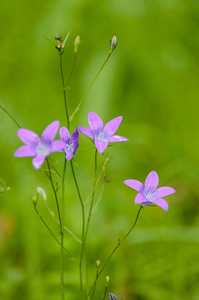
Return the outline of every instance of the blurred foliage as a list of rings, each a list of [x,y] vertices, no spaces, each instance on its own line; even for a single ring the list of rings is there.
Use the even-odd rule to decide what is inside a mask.
[[[199,173],[199,124],[198,120],[199,98],[199,2],[195,0],[122,0],[86,0],[12,1],[0,0],[0,39],[1,43],[0,102],[22,127],[41,133],[51,121],[60,120],[61,126],[66,126],[59,63],[54,30],[64,38],[71,29],[63,57],[65,77],[69,77],[73,63],[73,42],[78,34],[81,38],[75,70],[67,92],[70,114],[72,113],[108,55],[110,39],[116,34],[118,41],[118,46],[84,101],[80,111],[76,115],[72,123],[71,130],[78,126],[87,126],[88,111],[96,111],[105,122],[119,115],[125,116],[117,133],[130,139],[130,143],[119,143],[107,149],[112,157],[107,168],[109,182],[105,184],[104,194],[92,219],[88,238],[89,280],[91,283],[95,275],[95,260],[100,259],[103,263],[119,239],[127,232],[134,220],[138,209],[133,203],[136,193],[124,186],[123,181],[132,178],[143,182],[149,172],[154,169],[159,175],[161,186],[170,186],[176,189],[176,194],[168,197],[169,209],[168,214],[159,208],[145,208],[140,217],[136,228],[115,255],[100,280],[96,290],[96,299],[101,299],[104,292],[106,274],[110,276],[109,291],[117,295],[118,299],[151,300],[164,300],[199,299],[199,253],[199,191],[198,187]],[[60,299],[59,274],[59,247],[49,234],[36,214],[29,198],[36,193],[36,186],[42,186],[47,194],[51,208],[57,212],[49,183],[42,170],[34,170],[30,158],[13,158],[13,152],[22,145],[16,134],[18,128],[2,109],[0,113],[1,135],[0,145],[1,153],[1,176],[12,189],[7,193],[2,193],[0,199],[0,300],[23,300]],[[83,198],[87,197],[92,188],[94,153],[91,142],[81,135],[79,149],[88,149],[75,154],[76,172]],[[77,236],[81,237],[81,210],[69,167],[67,169],[65,220],[66,226],[74,231]],[[65,279],[66,299],[79,299],[78,265],[65,258]],[[36,207],[58,237],[59,228],[47,211],[42,200]],[[65,246],[78,258],[79,244],[65,234]],[[99,169],[103,163],[103,156],[99,156]],[[51,159],[59,160],[61,156],[54,154]],[[100,186],[95,195],[100,194]],[[61,170],[61,161],[57,165]]]

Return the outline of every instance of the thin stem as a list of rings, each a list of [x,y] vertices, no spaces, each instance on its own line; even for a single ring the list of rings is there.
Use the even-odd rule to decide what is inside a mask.
[[[93,205],[94,201],[95,189],[96,182],[97,170],[97,148],[95,151],[95,170],[94,175],[93,188],[92,192],[91,201],[89,213],[87,221],[86,229],[85,234],[85,242],[86,240],[87,235],[90,222],[90,220],[92,212]]]
[[[60,53],[60,67],[62,82],[62,84],[64,99],[65,110],[67,122],[67,127],[69,130],[69,118],[67,105],[66,96],[66,90],[64,78],[63,69],[62,54],[64,53]]]
[[[84,203],[84,207],[85,206],[92,196],[93,192],[96,188],[98,183],[99,183],[99,181],[102,176],[102,175],[105,171],[106,166],[110,159],[111,158],[107,157],[101,169],[101,171],[95,183],[95,185],[87,198]]]
[[[66,83],[66,88],[71,79],[73,74],[76,62],[76,58],[77,56],[75,52],[74,59],[72,69],[69,77]]]
[[[63,261],[63,235],[64,237],[63,230],[63,225],[62,221],[61,216],[59,205],[59,204],[56,191],[54,185],[52,178],[50,167],[50,165],[48,159],[46,158],[47,163],[49,171],[49,178],[51,183],[55,198],[57,207],[58,214],[60,225],[61,244],[61,255],[60,260],[61,268],[60,272],[61,288],[61,292],[62,300],[64,300],[64,282]]]
[[[20,129],[21,127],[17,122],[12,116],[6,109],[3,105],[0,105],[0,107],[3,111],[4,109],[4,111],[14,122]]]
[[[104,293],[103,300],[105,300],[106,295],[107,291],[108,285],[106,284]]]
[[[42,217],[39,213],[36,207],[34,206],[36,212],[39,217],[43,223],[50,233],[55,240],[60,246],[61,244],[54,234],[49,227]],[[64,246],[64,250],[70,255],[70,253]]]
[[[63,229],[67,231],[77,242],[82,243],[82,242],[75,234],[70,231],[67,227],[63,226]],[[46,199],[45,204],[49,212],[56,222],[60,225],[60,223],[55,216],[53,211],[52,211],[48,205],[48,203]]]
[[[74,116],[80,108],[81,105],[86,96],[94,83],[98,77],[105,65],[109,59],[111,55],[114,52],[110,52],[108,56],[101,67],[97,74],[94,78],[87,90],[83,96],[75,110],[71,116],[69,120],[70,123],[74,117]]]
[[[75,183],[79,198],[81,206],[82,212],[82,243],[81,247],[80,262],[79,266],[80,276],[80,287],[82,299],[83,299],[83,289],[82,268],[83,258],[85,246],[84,232],[85,230],[85,215],[84,206],[80,192],[79,188],[75,174],[72,160],[70,160],[71,164],[71,171],[72,169],[73,178]]]
[[[123,242],[128,236],[131,232],[135,226],[137,222],[141,211],[143,207],[142,204],[139,209],[135,220],[132,226],[125,236],[120,240],[118,242],[117,246],[114,248],[106,261],[98,274],[98,276],[95,280],[87,296],[87,300],[92,290],[95,286],[97,282],[98,279],[105,268],[113,255],[115,252]]]
[[[93,189],[91,198],[91,202],[89,211],[89,215],[88,216],[86,228],[84,238],[84,249],[85,259],[86,271],[85,269],[86,277],[86,283],[88,299],[90,299],[90,297],[88,293],[88,270],[87,266],[86,249],[86,240],[89,226],[92,213],[93,204],[94,202],[95,188],[96,184],[97,170],[97,148],[95,151],[95,169],[94,174]]]
[[[65,185],[64,185],[66,170],[67,161],[65,158],[64,165],[62,179],[62,221],[64,225],[64,219],[65,203],[65,197],[64,199],[65,195]]]

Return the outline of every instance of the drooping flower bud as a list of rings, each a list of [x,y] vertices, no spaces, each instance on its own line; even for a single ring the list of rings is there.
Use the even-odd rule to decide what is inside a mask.
[[[79,35],[77,36],[76,37],[74,41],[74,53],[76,54],[78,50],[80,42],[80,36]]]
[[[38,193],[42,196],[43,200],[46,201],[47,199],[47,197],[45,191],[44,192],[43,188],[39,187],[36,188],[38,189],[36,189]]]
[[[117,45],[117,39],[115,35],[114,35],[111,41],[110,42],[111,47],[110,52],[112,52],[115,48]]]

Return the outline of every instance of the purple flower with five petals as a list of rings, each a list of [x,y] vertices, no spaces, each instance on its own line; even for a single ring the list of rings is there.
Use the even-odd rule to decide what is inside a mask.
[[[139,192],[136,197],[135,200],[135,204],[140,203],[143,205],[151,205],[149,204],[154,203],[156,204],[165,210],[168,211],[168,205],[167,203],[162,197],[172,194],[176,192],[173,188],[169,187],[161,187],[157,189],[158,183],[159,183],[159,179],[157,174],[155,171],[151,171],[148,175],[145,181],[145,185],[143,185],[140,181],[134,180],[125,180],[124,182],[125,184]]]
[[[115,142],[128,141],[128,139],[124,137],[120,136],[114,134],[118,128],[123,118],[122,116],[117,117],[108,122],[104,127],[103,122],[101,119],[97,114],[93,112],[89,112],[88,116],[88,120],[90,128],[84,127],[77,127],[78,130],[85,135],[93,139],[96,147],[99,153],[101,153],[105,150],[108,145],[109,142]]]
[[[25,129],[19,129],[17,132],[18,136],[25,144],[25,145],[21,147],[15,152],[14,156],[17,157],[34,157],[32,161],[32,163],[35,169],[39,169],[47,156],[54,152],[59,151],[64,148],[65,143],[59,140],[57,140],[53,141],[58,131],[59,127],[59,121],[54,121],[46,127],[41,136],[41,138],[35,133],[29,130]]]
[[[61,127],[59,132],[60,138],[65,144],[63,148],[62,149],[63,153],[64,151],[66,155],[66,160],[68,161],[72,159],[73,155],[75,154],[77,149],[79,145],[78,140],[79,142],[79,134],[77,130],[77,128],[74,132],[71,137],[69,132],[67,128],[65,127]]]

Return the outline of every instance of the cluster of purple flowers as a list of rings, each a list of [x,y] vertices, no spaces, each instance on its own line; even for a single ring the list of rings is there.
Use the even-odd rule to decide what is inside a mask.
[[[45,128],[40,138],[36,133],[26,129],[19,129],[17,133],[19,137],[25,145],[21,146],[15,153],[14,156],[19,157],[33,157],[32,163],[35,169],[39,169],[42,165],[45,159],[53,152],[64,152],[66,156],[66,160],[68,161],[72,159],[79,145],[79,135],[78,131],[87,136],[93,139],[96,148],[100,154],[106,149],[109,143],[116,142],[128,141],[128,139],[122,136],[114,135],[118,128],[123,118],[122,116],[116,117],[110,121],[104,126],[102,119],[94,112],[89,112],[88,117],[88,121],[90,128],[78,126],[71,136],[67,128],[65,127],[61,127],[59,132],[60,140],[54,140],[57,134],[60,125],[59,121],[54,121]],[[159,181],[158,175],[155,171],[151,171],[147,177],[144,185],[139,181],[130,179],[124,181],[124,183],[139,192],[135,199],[135,203],[140,203],[147,206],[153,202],[167,211],[168,209],[168,204],[162,197],[175,193],[174,188],[166,187],[157,188]]]

